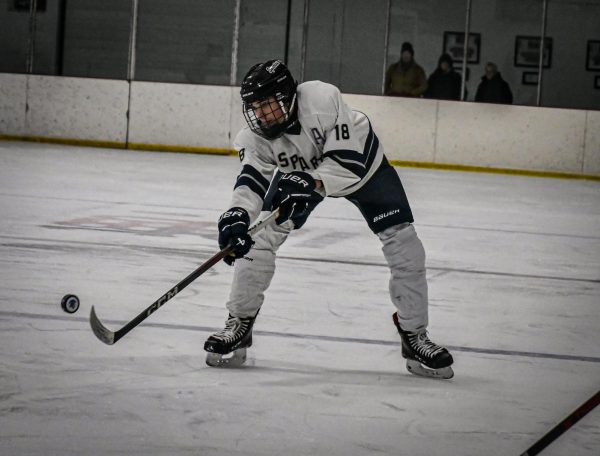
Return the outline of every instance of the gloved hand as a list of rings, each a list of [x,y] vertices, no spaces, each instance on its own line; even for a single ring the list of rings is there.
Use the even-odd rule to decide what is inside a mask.
[[[316,184],[314,178],[307,173],[299,171],[283,174],[277,184],[277,190],[273,197],[273,208],[279,208],[279,214],[276,220],[278,225],[289,219],[293,221],[307,215],[322,198],[319,194],[315,192]]]
[[[233,253],[225,257],[224,260],[228,265],[232,265],[236,259],[244,257],[250,250],[254,242],[248,232],[250,221],[248,213],[245,209],[238,207],[233,207],[221,215],[218,222],[218,226],[219,234],[218,239],[220,250],[230,245],[233,247]]]

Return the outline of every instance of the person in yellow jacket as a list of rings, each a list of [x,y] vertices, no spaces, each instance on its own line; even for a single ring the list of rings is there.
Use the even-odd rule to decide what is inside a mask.
[[[407,97],[421,97],[428,87],[426,75],[424,70],[414,59],[414,50],[412,44],[408,42],[403,42],[401,49],[401,56],[399,61],[391,65],[386,72],[384,95]]]

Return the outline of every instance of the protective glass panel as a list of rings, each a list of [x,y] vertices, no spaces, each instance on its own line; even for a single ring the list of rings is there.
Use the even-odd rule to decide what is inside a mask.
[[[600,110],[600,2],[593,0],[553,0],[548,2],[546,35],[552,38],[553,44],[551,66],[543,72],[541,106]]]
[[[302,49],[304,33],[304,15],[306,3],[310,0],[292,0],[290,6],[287,56],[287,66],[294,77],[298,80],[300,80],[302,71]]]
[[[450,88],[446,90],[437,83],[431,85],[438,88],[432,93],[427,92],[427,83],[424,89],[418,72],[414,67],[415,63],[421,67],[428,80],[438,68],[438,63],[442,54],[447,53],[452,57],[454,72],[461,74],[462,69],[464,34],[466,19],[466,2],[462,0],[392,0],[390,15],[388,52],[386,58],[386,83],[385,94],[410,97],[460,98],[460,76],[455,74],[451,78]],[[468,59],[467,76],[470,76],[469,68],[478,57],[478,49],[472,45],[468,51]],[[404,62],[404,68],[400,60],[404,42],[411,46],[405,45],[405,49],[408,53],[413,52],[413,63]]]
[[[68,76],[122,79],[126,79],[127,75],[132,1],[118,0],[78,0],[67,2],[64,12],[64,32],[62,36],[62,42],[57,43],[60,49],[62,43],[62,58],[57,61],[57,74]]]
[[[252,65],[272,59],[279,59],[283,61],[285,57],[287,9],[289,2],[280,0],[245,0],[241,2],[239,29],[237,70],[236,83],[240,84],[244,76]]]
[[[387,17],[387,0],[374,0],[367,2],[359,0],[345,1],[343,12],[343,25],[341,51],[341,58],[339,64],[340,86],[341,90],[348,93],[373,94],[381,94],[381,76],[384,66]]]
[[[306,56],[304,80],[318,79],[338,86],[342,91],[366,94],[380,94],[381,90],[387,16],[387,0],[377,0],[366,2],[358,0],[331,0],[327,1],[311,1],[309,7],[308,30],[306,40]]]
[[[472,7],[471,28],[472,32],[481,32],[481,58],[478,64],[471,66],[472,76],[468,82],[470,101],[525,105],[535,105],[537,97],[537,77],[539,61],[539,48],[542,23],[543,0],[488,0],[475,0]]]
[[[32,70],[33,74],[54,75],[59,74],[61,57],[61,37],[64,2],[64,0],[47,0],[41,9],[40,7],[35,15],[33,65]]]
[[[14,6],[14,0],[0,0],[0,72],[19,73],[25,73],[27,69],[27,57],[28,49],[30,20],[29,9],[16,9]]]
[[[235,0],[177,0],[167,2],[163,0],[142,0],[139,5],[137,42],[134,79],[138,80],[204,84],[228,85],[230,80]]]

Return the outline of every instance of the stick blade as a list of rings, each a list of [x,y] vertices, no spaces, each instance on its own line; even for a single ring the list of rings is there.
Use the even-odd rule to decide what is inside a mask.
[[[90,323],[92,330],[98,339],[108,345],[113,345],[115,342],[115,333],[111,331],[103,325],[96,315],[95,310],[93,305],[90,314]]]

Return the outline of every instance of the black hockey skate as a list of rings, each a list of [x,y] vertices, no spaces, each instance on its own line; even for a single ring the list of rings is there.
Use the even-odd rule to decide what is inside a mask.
[[[203,349],[207,351],[206,364],[212,367],[238,367],[245,363],[246,359],[246,348],[252,346],[252,328],[256,317],[239,318],[229,315],[224,329],[210,336],[206,341]],[[231,356],[225,357],[222,356],[231,354]]]
[[[415,375],[433,378],[449,379],[453,377],[454,373],[451,367],[453,359],[447,349],[434,343],[428,338],[426,329],[417,332],[405,331],[400,327],[398,319],[397,313],[393,313],[393,319],[394,323],[401,337],[402,343],[402,355],[407,361],[407,370],[411,373]]]

